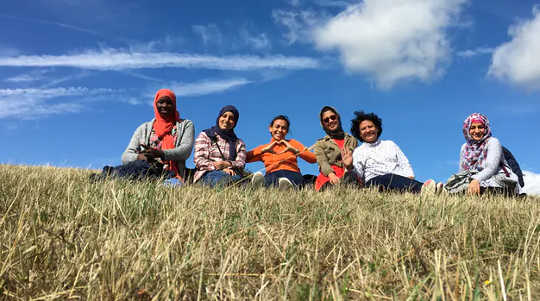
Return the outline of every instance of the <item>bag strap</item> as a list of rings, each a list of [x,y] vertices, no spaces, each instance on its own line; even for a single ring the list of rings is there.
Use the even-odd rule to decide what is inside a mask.
[[[222,157],[223,161],[229,161],[230,163],[230,160],[227,160],[224,155],[217,142],[217,137],[215,136],[211,137],[210,138],[211,142],[214,143],[217,148],[219,152],[221,157]],[[232,166],[231,166],[232,169],[236,174],[241,175],[243,175],[242,174],[239,168]],[[232,161],[231,164],[232,165]]]
[[[506,168],[502,162],[501,164],[502,170],[503,170],[506,176],[506,177],[510,177],[510,173],[509,172]]]

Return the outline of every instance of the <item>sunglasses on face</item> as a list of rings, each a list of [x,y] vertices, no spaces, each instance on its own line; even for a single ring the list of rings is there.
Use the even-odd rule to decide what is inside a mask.
[[[337,115],[331,115],[331,116],[324,118],[323,121],[324,123],[328,123],[331,119],[333,121],[337,119]]]

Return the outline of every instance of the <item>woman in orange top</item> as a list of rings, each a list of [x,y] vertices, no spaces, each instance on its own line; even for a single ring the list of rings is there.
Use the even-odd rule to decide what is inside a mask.
[[[263,184],[267,187],[277,185],[281,188],[289,188],[293,186],[302,186],[304,181],[299,169],[297,161],[298,156],[310,163],[316,163],[316,159],[315,155],[299,142],[293,139],[285,139],[289,129],[290,123],[287,117],[282,114],[273,118],[269,127],[269,131],[271,135],[271,139],[270,143],[259,146],[247,153],[247,162],[263,161],[267,173],[264,177],[261,172],[257,172],[253,175],[252,184],[257,185]]]

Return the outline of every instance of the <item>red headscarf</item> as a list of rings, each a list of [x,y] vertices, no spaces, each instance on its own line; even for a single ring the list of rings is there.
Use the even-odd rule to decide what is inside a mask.
[[[162,150],[175,148],[175,140],[171,133],[171,131],[176,124],[177,121],[180,121],[179,113],[176,109],[176,97],[174,93],[170,90],[166,89],[160,89],[156,94],[154,100],[153,106],[155,115],[155,121],[153,124],[153,129],[156,134],[162,142]],[[175,109],[175,114],[164,119],[159,113],[157,109],[157,102],[162,96],[166,96],[170,98],[172,102]],[[176,162],[172,161],[168,161],[169,169],[175,172],[176,176],[179,176],[177,167]]]

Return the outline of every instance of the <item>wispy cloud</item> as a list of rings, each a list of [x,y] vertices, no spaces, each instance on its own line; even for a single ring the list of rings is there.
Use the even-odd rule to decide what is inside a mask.
[[[0,14],[0,17],[16,20],[26,22],[31,22],[36,23],[53,25],[64,28],[80,32],[86,33],[97,36],[101,36],[98,32],[85,28],[70,24],[48,20],[35,18],[22,17],[18,16],[13,16],[4,14]]]
[[[242,40],[244,44],[250,48],[257,50],[267,50],[271,48],[271,42],[267,35],[264,33],[255,34],[250,32],[246,29],[245,28],[240,30],[240,39]]]
[[[204,45],[214,44],[215,45],[221,45],[223,42],[223,36],[219,28],[214,24],[210,24],[206,25],[193,25],[192,28],[193,32],[200,36],[202,40]]]
[[[174,83],[170,84],[171,89],[179,96],[198,96],[217,93],[223,92],[229,90],[252,83],[253,82],[246,79],[240,78],[238,79],[214,80],[207,80],[199,82],[191,83]]]
[[[107,70],[117,70],[147,68],[190,68],[244,71],[264,69],[313,69],[319,67],[319,62],[313,58],[303,57],[290,57],[279,55],[261,57],[249,55],[241,56],[216,56],[162,52],[133,52],[109,49],[98,51],[87,51],[79,54],[61,55],[29,55],[10,57],[0,57],[0,66],[9,67],[70,67],[86,69]]]
[[[97,89],[91,89],[84,87],[62,87],[58,88],[42,89],[35,88],[13,89],[0,89],[0,98],[3,97],[21,96],[36,97],[47,98],[67,96],[94,95],[108,93],[115,93],[119,90],[107,89],[103,88]]]
[[[71,87],[63,88],[56,88],[44,89],[36,88],[14,89],[0,89],[0,119],[7,118],[34,119],[50,115],[79,112],[85,108],[80,101],[84,98],[101,97],[119,93],[119,90],[107,89],[91,89],[84,87]]]
[[[504,43],[496,48],[492,57],[492,63],[489,69],[488,74],[492,76],[529,89],[540,90],[540,60],[537,59],[540,52],[540,6],[533,7],[533,18],[513,25],[509,28],[508,33],[512,37],[511,41]]]
[[[10,118],[15,119],[34,119],[66,113],[76,113],[88,109],[89,105],[94,102],[115,100],[126,104],[135,105],[150,103],[153,95],[157,89],[165,87],[173,90],[177,96],[192,97],[225,92],[254,82],[243,78],[232,78],[228,79],[206,80],[190,83],[173,82],[169,83],[163,83],[150,89],[145,88],[137,90],[132,89],[128,90],[101,88],[93,89],[85,87],[32,88],[0,89],[0,119]]]
[[[78,103],[48,103],[42,98],[34,98],[12,99],[2,97],[0,100],[0,119],[6,118],[29,119],[37,119],[46,116],[67,113],[75,113],[83,110],[83,106]]]
[[[201,40],[206,47],[217,47],[221,50],[235,50],[245,48],[256,50],[267,50],[271,48],[271,42],[266,33],[258,33],[248,29],[249,25],[240,26],[240,28],[235,27],[233,31],[222,30],[215,24],[210,24],[206,25],[195,25],[191,27],[193,31]]]
[[[332,0],[316,0],[315,3],[320,6],[327,7],[346,7],[352,4],[354,4],[350,1],[346,1]]]
[[[327,17],[323,12],[318,12],[311,10],[273,10],[272,15],[274,22],[286,28],[287,31],[284,33],[284,37],[288,44],[291,45],[298,42],[311,42],[313,39],[312,32],[313,28],[323,24]]]
[[[483,47],[479,47],[479,48],[460,51],[457,52],[456,55],[461,57],[468,58],[480,55],[490,54],[493,53],[494,49],[495,48]]]
[[[349,71],[363,73],[374,78],[378,86],[384,89],[392,87],[395,83],[401,80],[419,79],[423,81],[430,81],[444,73],[444,68],[450,57],[451,47],[446,35],[447,29],[457,23],[461,7],[467,0],[426,1],[420,0],[365,0],[360,3],[350,6],[343,12],[331,19],[323,26],[315,30],[315,41],[319,49],[326,50],[338,50],[343,64]]]
[[[38,81],[42,80],[46,78],[45,75],[48,71],[49,70],[40,69],[42,70],[35,70],[27,73],[19,74],[15,76],[7,78],[3,81],[14,83],[21,83]]]

